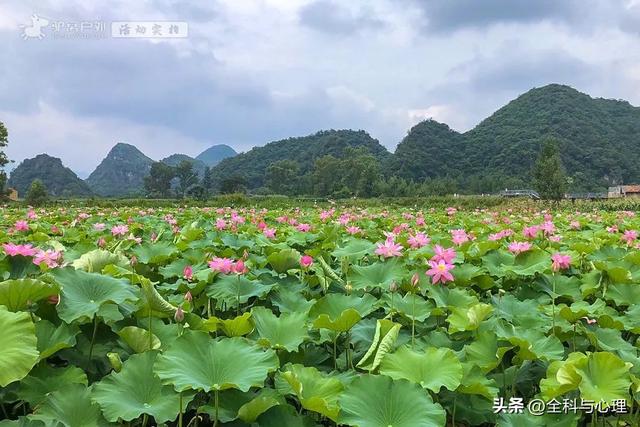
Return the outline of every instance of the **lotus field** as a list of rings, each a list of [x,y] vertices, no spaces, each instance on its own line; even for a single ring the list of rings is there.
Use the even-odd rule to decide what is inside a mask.
[[[632,212],[427,209],[334,208],[251,209],[213,208],[4,208],[3,213],[0,296],[0,378],[1,426],[177,425],[182,426],[359,426],[363,427],[516,426],[640,425],[640,364],[637,341],[640,330],[640,255],[637,237],[640,221]]]

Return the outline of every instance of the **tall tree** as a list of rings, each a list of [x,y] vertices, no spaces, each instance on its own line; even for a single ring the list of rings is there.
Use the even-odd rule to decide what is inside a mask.
[[[224,194],[241,193],[246,193],[248,184],[247,179],[240,175],[233,175],[229,177],[224,179],[220,183],[220,193]]]
[[[193,163],[187,160],[182,160],[175,168],[175,174],[179,181],[178,186],[178,191],[181,197],[184,197],[191,186],[198,184],[199,181],[197,173],[193,169]]]
[[[40,206],[46,202],[48,198],[47,190],[40,179],[33,180],[25,198],[26,203],[33,207]]]
[[[144,186],[147,197],[156,198],[169,198],[171,194],[171,181],[175,176],[175,172],[174,168],[161,162],[156,162],[152,164],[149,174],[144,179]]]
[[[213,178],[211,168],[212,167],[206,166],[203,173],[202,184],[202,186],[209,192],[213,185]]]
[[[8,132],[4,124],[0,121],[0,195],[6,195],[5,188],[7,178],[5,170],[4,172],[4,167],[9,163],[9,159],[4,151],[4,147],[8,146]]]
[[[266,169],[266,181],[268,187],[273,193],[287,195],[292,195],[296,193],[299,187],[299,163],[293,160],[285,159],[273,163]]]
[[[563,165],[559,154],[557,142],[553,139],[548,139],[544,141],[536,162],[533,168],[534,187],[543,199],[552,200],[559,200],[563,198],[567,186],[567,182]]]

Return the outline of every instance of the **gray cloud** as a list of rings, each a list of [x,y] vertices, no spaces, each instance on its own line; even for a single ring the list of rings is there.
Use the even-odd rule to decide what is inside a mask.
[[[299,17],[302,24],[314,29],[324,32],[334,34],[351,34],[365,29],[378,28],[383,28],[385,24],[383,20],[375,16],[372,11],[364,7],[359,8],[357,13],[352,12],[336,1],[328,0],[317,0],[305,6],[300,10]]]

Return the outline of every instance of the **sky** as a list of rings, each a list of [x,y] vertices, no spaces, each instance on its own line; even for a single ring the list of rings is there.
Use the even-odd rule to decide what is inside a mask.
[[[595,97],[623,99],[640,106],[640,1],[618,0],[217,0],[198,1],[139,0],[1,0],[0,5],[0,118],[9,131],[8,156],[17,163],[43,152],[59,158],[83,178],[89,175],[116,142],[132,143],[156,161],[176,152],[194,156],[213,144],[227,144],[239,151],[287,137],[307,135],[323,129],[364,129],[392,151],[415,123],[431,118],[462,132],[470,129],[506,103],[530,89],[552,83],[566,84]],[[119,37],[122,22],[131,23],[130,28],[160,26],[166,34],[171,23],[177,23],[180,37]]]

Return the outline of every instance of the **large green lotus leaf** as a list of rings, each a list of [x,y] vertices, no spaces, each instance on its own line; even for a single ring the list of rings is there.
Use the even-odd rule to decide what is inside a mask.
[[[482,268],[469,263],[463,264],[455,267],[455,283],[459,285],[465,286],[471,284],[474,279],[484,274],[484,270]]]
[[[457,308],[470,307],[478,302],[477,296],[470,295],[469,291],[465,289],[453,288],[442,286],[431,286],[427,288],[427,295],[434,300],[437,307],[442,308],[459,307]]]
[[[288,405],[279,405],[271,408],[260,416],[257,421],[260,427],[316,427],[317,425],[310,417],[298,414],[292,406]]]
[[[254,246],[254,241],[251,239],[247,239],[235,234],[224,233],[220,239],[225,247],[231,248],[237,250],[244,248],[250,248]]]
[[[504,277],[506,273],[505,267],[509,267],[513,265],[515,260],[515,256],[507,251],[501,250],[495,250],[491,251],[482,257],[483,265],[489,272],[491,276],[498,277]]]
[[[451,313],[447,319],[449,326],[449,333],[475,330],[479,327],[481,322],[487,318],[493,311],[493,306],[483,303],[479,303],[467,308],[452,308]]]
[[[504,270],[520,276],[531,276],[542,273],[550,268],[550,257],[548,253],[540,249],[532,249],[532,250],[519,254],[515,259],[513,265],[505,265]]]
[[[420,387],[405,380],[392,380],[389,376],[364,374],[352,382],[346,389],[339,400],[341,410],[339,418],[340,423],[352,426],[365,427],[440,427],[446,424],[446,415],[444,409],[438,404],[433,402],[428,394]]]
[[[106,419],[111,422],[115,422],[120,418],[125,421],[130,421],[139,417],[145,413],[155,418],[156,423],[160,423],[174,420],[180,411],[180,396],[170,385],[163,385],[161,381],[153,371],[153,366],[158,353],[154,351],[148,351],[144,353],[132,355],[123,365],[122,370],[118,373],[111,373],[93,386],[93,394],[92,399],[99,404]],[[183,394],[183,405],[187,405],[194,394]]]
[[[463,351],[464,355],[464,361],[474,364],[480,367],[484,372],[488,372],[496,368],[500,362],[503,354],[512,347],[498,347],[498,341],[495,333],[490,331],[479,333],[474,341],[464,347]]]
[[[582,379],[576,370],[582,366],[586,366],[587,360],[587,356],[582,353],[571,353],[565,360],[552,362],[547,369],[547,373],[546,378],[541,379],[540,384],[541,396],[546,400],[550,400],[573,390],[577,389]]]
[[[0,305],[4,305],[9,311],[18,311],[25,310],[30,303],[34,303],[50,296],[57,295],[59,291],[59,287],[55,284],[47,283],[40,280],[30,279],[17,279],[0,282]]]
[[[299,268],[299,262],[301,255],[297,250],[288,248],[279,251],[271,253],[267,258],[269,265],[278,273],[285,273],[291,269]]]
[[[177,248],[173,245],[167,242],[161,242],[140,244],[134,248],[133,253],[137,258],[138,262],[145,264],[149,264],[158,265],[163,263],[170,258],[177,252]]]
[[[438,393],[442,386],[452,391],[459,386],[463,376],[463,369],[462,365],[452,350],[445,348],[436,348],[430,347],[421,352],[414,351],[404,345],[393,353],[389,353],[384,357],[380,366],[380,373],[396,379],[406,379],[432,391]]]
[[[101,273],[103,268],[108,265],[111,264],[124,268],[129,266],[129,260],[124,255],[113,253],[109,251],[101,249],[95,249],[82,255],[77,259],[73,261],[72,266],[77,269],[83,270],[89,272]]]
[[[133,326],[126,326],[117,332],[121,339],[138,354],[150,350],[160,349],[161,343],[159,339],[155,334],[151,333],[151,349],[150,346],[150,340],[149,331],[145,329]]]
[[[84,271],[66,268],[54,270],[54,277],[62,287],[58,313],[61,319],[68,323],[78,320],[82,322],[89,322],[98,312],[103,304],[110,303],[121,304],[127,301],[135,301],[137,297],[136,289],[126,281],[95,273],[88,273]]]
[[[382,288],[387,289],[392,282],[400,283],[407,271],[395,260],[383,262],[376,262],[368,266],[362,266],[354,265],[350,274],[349,279],[354,289],[359,289],[370,290],[374,288]]]
[[[285,404],[285,400],[276,390],[269,388],[265,388],[260,390],[254,398],[240,407],[238,411],[238,418],[243,421],[249,423],[253,423],[265,412],[271,408],[278,405]]]
[[[143,276],[139,276],[137,279],[141,286],[141,301],[142,309],[137,313],[141,317],[149,317],[149,316],[162,318],[173,317],[178,308],[163,298],[150,280]]]
[[[422,297],[414,293],[407,293],[403,296],[398,295],[400,294],[385,293],[380,301],[384,304],[385,312],[389,313],[393,307],[393,311],[399,313],[409,320],[414,319],[419,322],[423,322],[430,316],[432,311],[435,307],[431,301],[426,300]]]
[[[78,384],[71,384],[53,392],[39,405],[29,417],[31,419],[43,421],[47,427],[57,427],[61,425],[67,427],[85,427],[104,426],[108,425],[102,416],[99,406],[90,400],[91,390],[84,385]]]
[[[54,324],[46,320],[42,319],[35,324],[35,331],[37,338],[37,347],[40,354],[39,359],[42,360],[47,358],[60,350],[73,347],[76,343],[76,335],[80,332],[78,326],[61,323],[57,328]]]
[[[585,301],[580,301],[573,303],[570,307],[566,306],[560,308],[559,313],[561,317],[571,323],[575,323],[583,317],[598,317],[606,305],[604,301],[597,299],[592,305]]]
[[[2,333],[0,333],[0,387],[4,387],[13,382],[22,379],[27,375],[39,358],[39,353],[37,349],[37,339],[35,333],[35,327],[28,313],[24,312],[19,312],[13,313],[0,306],[0,324],[2,328]]]
[[[192,266],[195,274],[196,268],[192,264],[190,260],[184,258],[180,258],[175,260],[169,264],[158,269],[159,273],[166,279],[169,279],[179,277],[183,277],[184,272],[184,268],[188,266]]]
[[[219,321],[220,326],[225,335],[229,337],[234,337],[243,336],[248,334],[253,331],[254,327],[250,319],[251,319],[252,312],[246,312],[241,315],[236,317],[232,319],[224,319]]]
[[[310,311],[309,318],[314,320],[312,325],[316,328],[323,328],[332,330],[338,332],[345,332],[352,328],[355,324],[368,314],[374,310],[376,298],[369,294],[365,294],[362,298],[351,295],[333,294],[328,294],[317,301]]]
[[[519,325],[524,322],[529,323],[529,318],[532,317],[542,318],[542,317],[538,310],[538,305],[537,301],[529,299],[522,301],[516,298],[514,295],[507,294],[500,297],[494,296],[492,299],[492,303],[495,309],[494,316],[504,319],[515,325]]]
[[[375,244],[367,240],[360,239],[350,238],[345,245],[337,248],[332,252],[333,257],[340,259],[346,257],[359,259],[367,255],[373,254],[376,246]]]
[[[290,290],[284,287],[280,287],[275,293],[271,295],[271,301],[278,309],[282,313],[308,313],[316,301],[314,300],[307,300],[302,292]]]
[[[480,241],[474,242],[469,246],[465,253],[465,258],[479,258],[487,253],[492,250],[498,249],[501,245],[499,241],[483,240],[485,241]],[[459,275],[456,274],[456,281]]]
[[[245,392],[235,389],[227,389],[219,393],[219,403],[217,413],[211,398],[208,404],[203,405],[198,408],[198,412],[208,414],[213,419],[217,416],[218,422],[227,423],[237,419],[239,409],[245,404],[251,401],[255,395],[255,393],[251,391]]]
[[[597,352],[589,355],[586,365],[576,368],[576,372],[582,379],[579,386],[582,398],[586,400],[603,401],[607,405],[615,400],[620,399],[630,400],[630,395],[629,390],[631,383],[629,372],[631,364],[625,362],[612,353],[606,352]]]
[[[253,319],[258,336],[260,337],[257,342],[266,347],[271,347],[277,349],[285,349],[290,352],[296,351],[300,345],[308,336],[306,325],[307,315],[305,312],[293,313],[287,313],[281,314],[279,318],[270,309],[263,307],[256,307],[252,309]]]
[[[369,348],[357,365],[357,367],[372,372],[377,369],[385,356],[394,346],[398,336],[401,327],[402,326],[387,319],[377,319],[373,340]]]
[[[474,364],[466,362],[462,364],[464,374],[460,385],[457,390],[457,392],[474,395],[480,395],[485,397],[490,400],[496,397],[499,391],[495,380],[487,378],[481,369],[481,368]]]
[[[303,408],[324,415],[335,421],[337,418],[340,408],[336,402],[340,394],[344,389],[343,383],[337,378],[323,374],[314,367],[307,367],[296,364],[286,366],[284,371],[281,371],[276,375],[275,384],[276,389],[283,395],[292,394],[296,396]]]
[[[155,372],[166,383],[173,384],[177,391],[191,390],[202,390],[206,392],[213,390],[223,390],[233,388],[246,391],[251,387],[262,387],[269,372],[276,370],[280,364],[274,350],[264,351],[244,338],[237,337],[214,340],[207,333],[186,331],[183,335],[177,339],[171,347],[158,357],[155,367]]]
[[[31,420],[24,416],[22,416],[15,420],[8,420],[8,419],[0,421],[0,427],[43,427],[45,424],[40,421],[35,420]]]
[[[614,301],[616,305],[620,307],[625,306],[632,306],[640,304],[640,287],[636,284],[612,284],[607,287],[606,299]]]
[[[51,393],[65,387],[70,384],[82,384],[86,386],[88,382],[87,376],[83,370],[75,366],[71,366],[60,368],[55,368],[45,363],[36,366],[29,374],[29,375],[21,380],[17,394],[20,399],[24,400],[34,407],[41,403]]]
[[[559,339],[554,336],[545,336],[541,331],[522,327],[516,327],[508,323],[502,321],[496,323],[494,331],[499,338],[509,341],[512,344],[519,347],[518,356],[523,360],[530,360],[541,359],[549,361],[558,360],[564,358],[564,347]]]
[[[207,295],[216,300],[216,306],[221,309],[222,303],[226,304],[227,308],[234,308],[238,306],[238,297],[241,304],[247,303],[251,297],[256,297],[261,298],[268,294],[275,284],[265,284],[255,280],[250,280],[243,276],[234,274],[230,275],[223,275],[211,285],[207,289]]]

